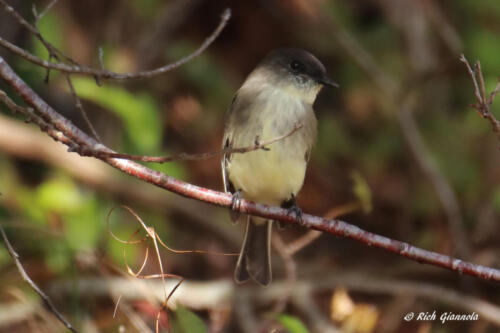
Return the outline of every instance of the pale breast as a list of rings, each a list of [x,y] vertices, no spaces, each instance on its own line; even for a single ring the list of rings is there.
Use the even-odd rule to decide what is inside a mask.
[[[269,145],[269,151],[260,150],[242,154],[233,154],[227,167],[229,179],[236,189],[242,190],[244,197],[259,202],[276,205],[298,193],[303,183],[307,164],[306,155],[310,150],[316,138],[316,120],[311,106],[303,103],[298,98],[294,98],[285,93],[279,96],[261,96],[252,103],[252,107],[259,107],[259,112],[251,112],[246,122],[233,131],[232,138],[232,147],[239,147],[253,145],[257,134],[261,143],[289,133],[298,122],[303,126],[299,131],[284,139]],[[274,90],[273,94],[280,94],[279,91]]]

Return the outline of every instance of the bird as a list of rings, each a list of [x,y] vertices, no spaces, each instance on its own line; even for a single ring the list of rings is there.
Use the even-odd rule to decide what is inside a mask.
[[[312,106],[320,90],[325,86],[339,87],[337,83],[329,77],[323,64],[313,55],[307,51],[296,48],[279,48],[268,53],[249,75],[235,94],[226,113],[222,146],[224,150],[252,145],[285,136],[262,149],[255,150],[244,153],[224,153],[221,161],[224,190],[233,194],[233,204],[242,198],[267,205],[279,205],[295,213],[298,219],[302,213],[296,202],[296,196],[302,187],[309,158],[317,136],[317,120]],[[237,283],[243,283],[250,279],[263,286],[268,286],[272,280],[271,255],[270,249],[271,243],[272,221],[263,218],[247,215],[244,239],[235,269],[234,278]],[[242,217],[232,212],[231,216],[234,223]],[[295,132],[288,136],[297,126],[301,127]]]

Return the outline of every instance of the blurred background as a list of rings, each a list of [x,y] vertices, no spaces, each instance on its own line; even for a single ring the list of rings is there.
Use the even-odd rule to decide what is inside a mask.
[[[500,145],[489,124],[469,105],[475,102],[472,83],[459,57],[462,52],[471,61],[480,60],[488,93],[495,87],[500,70],[500,3],[496,1],[328,0],[252,1],[154,0],[58,1],[38,23],[43,36],[78,63],[100,68],[99,47],[105,68],[120,73],[155,68],[192,53],[215,28],[225,7],[231,7],[233,16],[217,40],[201,56],[174,71],[149,79],[96,83],[93,77],[72,75],[73,83],[91,122],[105,145],[129,154],[158,155],[215,151],[221,147],[224,114],[234,93],[259,60],[271,49],[286,46],[301,47],[317,55],[341,88],[323,90],[315,105],[319,122],[319,136],[298,202],[304,212],[324,216],[336,216],[359,227],[427,249],[492,267],[500,267],[500,167]],[[244,226],[230,224],[227,210],[176,196],[125,175],[95,159],[79,157],[0,104],[0,221],[31,277],[52,299],[69,320],[83,332],[153,332],[158,310],[166,295],[159,279],[142,281],[127,275],[127,264],[136,271],[142,265],[150,241],[128,246],[116,241],[107,230],[106,219],[110,210],[122,204],[130,206],[171,248],[238,253]],[[275,232],[273,260],[274,283],[266,290],[250,283],[239,286],[231,281],[237,257],[200,254],[178,254],[160,249],[163,271],[186,279],[168,303],[183,305],[160,316],[160,330],[166,331],[168,321],[174,332],[441,332],[498,332],[500,324],[499,285],[415,262],[363,244],[323,234],[290,257],[282,249],[308,232],[296,226]],[[62,332],[66,330],[43,307],[37,295],[22,281],[7,250],[0,245],[0,332]],[[91,133],[73,99],[64,76],[52,70],[47,84],[46,71],[1,48],[0,53],[21,77],[51,105],[85,131]],[[146,165],[175,177],[206,188],[222,190],[219,157],[201,161]],[[43,45],[2,9],[0,13],[0,36],[46,60],[49,56]],[[138,223],[123,210],[115,209],[109,220],[112,233],[126,240],[137,236]],[[49,1],[8,1],[28,22],[33,22],[32,4],[41,12]],[[478,320],[441,322],[438,317],[443,313],[479,314]],[[406,313],[436,312],[437,318],[430,321],[404,320]],[[158,260],[150,252],[143,275],[160,274]],[[3,82],[0,88],[22,103]],[[167,279],[167,296],[177,280]],[[500,118],[500,100],[491,109]]]

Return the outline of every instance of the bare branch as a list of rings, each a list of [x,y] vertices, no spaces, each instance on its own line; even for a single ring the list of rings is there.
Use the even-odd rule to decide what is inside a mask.
[[[69,74],[65,74],[68,86],[69,86],[71,94],[73,97],[75,104],[76,107],[80,112],[84,120],[91,132],[95,139],[100,142],[102,141],[100,137],[92,124],[82,104],[80,99],[75,91],[73,83]]]
[[[49,42],[43,38],[38,28],[38,21],[56,4],[58,0],[52,0],[43,11],[39,15],[34,4],[33,5],[33,13],[35,17],[35,22],[33,26],[28,22],[3,0],[0,0],[0,5],[22,25],[30,31],[45,47],[49,54],[49,60],[53,58],[58,62],[61,62],[61,58],[73,64],[78,64],[73,60],[65,55]],[[76,93],[71,79],[69,74],[67,72],[65,76],[72,95],[74,99],[76,108],[80,111],[81,114],[94,137],[99,141],[101,141],[99,136],[89,119],[87,114],[84,109],[81,102]],[[47,70],[45,82],[49,81],[50,70],[48,68]]]
[[[196,58],[210,46],[220,34],[231,17],[231,11],[229,8],[225,9],[221,16],[220,23],[212,33],[194,52],[174,62],[152,70],[141,71],[134,73],[116,73],[108,70],[92,68],[82,65],[63,55],[62,53],[43,38],[37,28],[29,23],[10,6],[4,0],[0,0],[0,5],[20,23],[39,39],[49,51],[50,55],[61,55],[70,65],[62,62],[54,63],[42,59],[0,37],[0,45],[23,58],[35,64],[48,69],[52,69],[67,73],[76,74],[92,75],[98,79],[119,80],[135,79],[150,78],[173,70]]]
[[[0,224],[0,232],[3,238],[6,248],[13,259],[21,276],[30,286],[42,299],[44,303],[48,310],[56,316],[58,320],[64,324],[70,331],[74,332],[78,332],[71,324],[70,322],[66,320],[64,316],[59,312],[53,304],[49,297],[36,285],[25,271],[23,266],[19,259],[20,257],[10,243],[4,230]]]
[[[44,121],[41,117],[36,114],[32,108],[24,108],[19,106],[8,97],[4,91],[0,90],[0,99],[7,107],[10,110],[14,113],[20,113],[26,115],[26,122],[31,122],[39,126],[41,130],[45,132],[56,141],[58,141],[67,145],[73,145],[72,141],[67,138],[62,132],[57,130],[51,125]]]
[[[37,26],[39,20],[45,16],[58,1],[59,0],[52,0],[40,14],[35,15],[35,26]],[[34,9],[36,8],[34,7],[33,7]]]
[[[336,219],[328,219],[303,213],[300,222],[284,208],[265,205],[242,199],[238,208],[239,212],[290,224],[294,224],[355,240],[370,246],[374,246],[419,262],[441,267],[463,274],[474,276],[482,279],[500,282],[500,270],[475,264],[434,252],[418,248],[407,243],[395,240],[363,230],[358,227]],[[232,198],[231,194],[216,191],[184,182],[162,173],[130,161],[114,158],[104,157],[99,159],[119,170],[149,183],[180,195],[219,206],[229,208],[232,204]],[[0,76],[21,98],[38,112],[45,122],[49,123],[71,140],[78,145],[91,147],[102,146],[105,151],[113,152],[94,140],[79,129],[50,106],[31,89],[10,67],[0,56]]]
[[[486,96],[485,85],[483,75],[479,60],[474,65],[474,69],[473,69],[464,55],[462,54],[459,59],[464,63],[471,78],[474,86],[474,94],[477,100],[477,104],[471,104],[472,107],[475,108],[481,117],[487,119],[490,123],[499,140],[500,140],[500,121],[496,119],[491,110],[491,106],[496,96],[500,90],[500,77],[498,78],[498,82],[494,89],[490,94],[488,98]]]
[[[71,63],[76,64],[76,62],[72,59],[63,54],[54,46],[43,38],[37,26],[39,19],[45,15],[55,3],[57,1],[54,1],[50,4],[47,7],[41,14],[37,14],[34,8],[35,21],[35,25],[31,24],[22,17],[19,13],[15,11],[13,7],[8,4],[3,0],[0,0],[0,6],[2,6],[9,15],[10,15],[31,33],[41,42],[48,51],[50,56],[55,58],[57,61],[59,58],[59,56]]]
[[[95,149],[84,146],[73,147],[71,150],[78,153],[82,156],[90,156],[100,158],[117,158],[145,162],[163,163],[177,161],[190,161],[207,159],[224,154],[245,153],[257,150],[271,150],[267,146],[284,139],[292,135],[302,128],[303,124],[296,124],[292,130],[285,134],[264,142],[260,143],[257,139],[254,144],[250,146],[233,148],[227,148],[217,151],[194,154],[181,153],[176,155],[163,157],[138,155],[133,155],[111,152],[98,149]]]

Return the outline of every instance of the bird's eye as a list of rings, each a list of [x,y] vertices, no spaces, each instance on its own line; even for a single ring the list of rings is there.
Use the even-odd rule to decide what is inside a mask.
[[[304,67],[304,65],[299,61],[295,60],[290,63],[290,68],[295,72],[299,72],[303,71]]]

